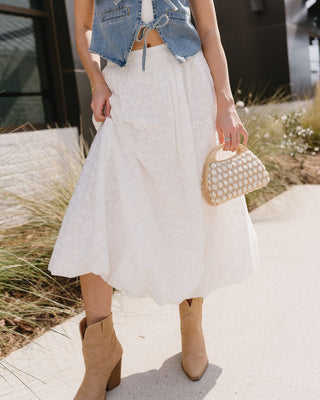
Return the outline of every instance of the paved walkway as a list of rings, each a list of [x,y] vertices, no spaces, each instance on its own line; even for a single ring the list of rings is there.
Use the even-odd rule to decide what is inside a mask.
[[[115,329],[124,349],[121,385],[107,394],[107,400],[200,400],[204,399],[225,400],[318,400],[320,396],[320,292],[319,288],[320,272],[320,186],[306,185],[294,187],[252,212],[251,216],[258,234],[261,252],[261,269],[242,283],[219,289],[204,300],[203,324],[210,364],[203,378],[196,382],[189,381],[180,368],[180,340],[178,307],[169,305],[161,308],[150,299],[131,299],[118,293],[114,294],[113,305]],[[55,332],[48,332],[3,360],[0,370],[0,400],[72,400],[84,373],[78,324],[84,314],[80,314],[55,328]]]

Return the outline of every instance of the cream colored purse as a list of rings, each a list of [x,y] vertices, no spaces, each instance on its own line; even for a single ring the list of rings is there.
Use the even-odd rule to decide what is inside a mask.
[[[225,142],[212,149],[206,157],[203,169],[201,187],[202,193],[206,201],[210,205],[219,205],[231,199],[253,191],[267,185],[270,180],[269,174],[265,167],[259,158],[249,150],[246,146],[239,144],[235,155],[227,159],[221,160],[216,160],[216,153],[225,146]]]

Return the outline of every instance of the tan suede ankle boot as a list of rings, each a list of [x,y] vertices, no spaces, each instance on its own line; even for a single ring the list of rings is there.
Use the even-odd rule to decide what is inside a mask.
[[[182,347],[182,352],[181,365],[188,378],[192,380],[199,380],[203,375],[208,365],[209,360],[207,355],[202,327],[202,311],[203,297],[198,297],[196,298],[192,298],[190,307],[186,299],[179,304],[181,341]]]
[[[79,327],[82,343],[82,349],[85,365],[85,374],[81,384],[73,400],[106,400],[106,390],[111,390],[120,384],[121,374],[121,363],[123,351],[122,347],[116,336],[113,325],[112,312],[107,317],[100,321],[86,326],[86,316],[79,322]]]

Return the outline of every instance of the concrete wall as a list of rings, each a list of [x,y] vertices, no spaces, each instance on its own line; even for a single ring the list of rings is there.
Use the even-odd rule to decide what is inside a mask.
[[[23,202],[15,199],[15,195],[30,199],[46,200],[52,196],[59,196],[57,185],[65,185],[71,189],[77,180],[83,166],[83,156],[79,144],[79,134],[77,128],[61,128],[57,129],[47,129],[34,131],[0,134],[0,222],[1,226],[9,227],[17,224],[26,222],[30,216],[30,212],[23,206]]]

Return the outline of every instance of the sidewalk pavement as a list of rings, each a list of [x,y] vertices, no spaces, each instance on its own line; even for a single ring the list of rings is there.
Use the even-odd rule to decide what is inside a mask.
[[[203,326],[210,365],[200,381],[190,381],[180,367],[181,354],[178,307],[173,305],[161,307],[148,298],[132,299],[118,293],[114,293],[112,309],[116,333],[124,348],[121,385],[107,393],[107,400],[212,400],[318,400],[320,396],[320,240],[320,185],[301,185],[293,187],[250,213],[259,238],[261,258],[261,269],[241,283],[218,289],[203,301]],[[0,365],[0,400],[72,400],[81,382],[84,370],[78,324],[84,312],[49,331],[21,349],[10,354]]]

